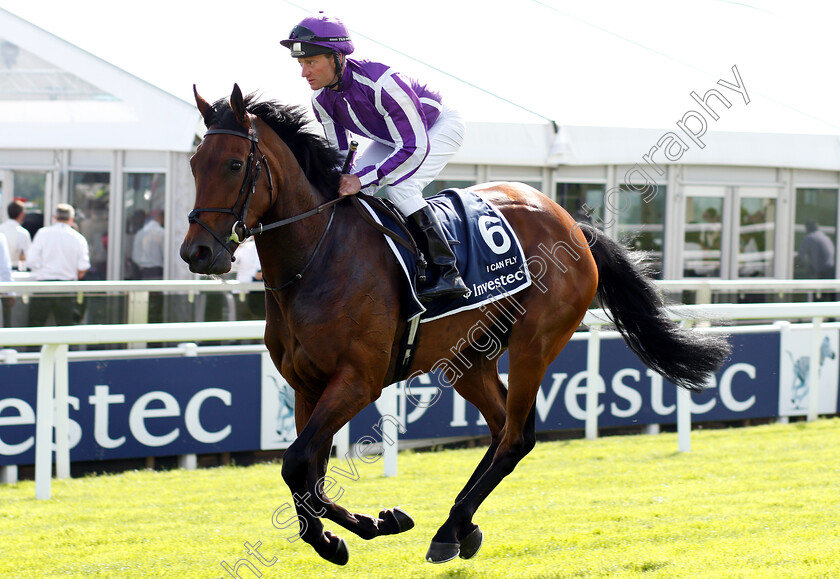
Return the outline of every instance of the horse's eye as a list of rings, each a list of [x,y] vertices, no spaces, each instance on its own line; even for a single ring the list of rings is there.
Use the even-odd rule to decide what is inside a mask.
[[[235,172],[239,172],[242,168],[243,164],[242,161],[241,161],[236,160],[231,162],[231,171]]]

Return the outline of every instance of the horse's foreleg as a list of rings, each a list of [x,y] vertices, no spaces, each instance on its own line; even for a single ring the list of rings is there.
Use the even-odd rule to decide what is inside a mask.
[[[343,539],[324,529],[320,519],[326,511],[313,500],[313,496],[307,481],[308,462],[305,445],[299,437],[284,453],[282,467],[282,476],[292,492],[293,499],[300,526],[299,534],[301,539],[312,546],[319,555],[325,559],[336,564],[345,565],[349,559],[349,553],[346,544]]]
[[[339,500],[344,493],[344,489],[336,483],[336,477],[328,474],[328,464],[331,448],[331,442],[320,449],[317,463],[319,468],[316,476],[317,484],[316,488],[321,492],[316,498],[319,504],[325,510],[323,517],[336,523],[367,541],[379,536],[401,533],[414,527],[414,521],[410,516],[399,508],[382,510],[377,517],[350,512],[335,501]],[[338,467],[343,475],[352,478],[358,474],[355,462],[359,457],[353,455],[352,450],[345,458],[347,462],[347,467]]]
[[[349,559],[349,553],[345,541],[329,531],[325,531],[320,519],[327,511],[315,501],[308,480],[308,461],[306,457],[306,447],[299,437],[284,453],[282,467],[282,476],[292,492],[293,499],[300,526],[299,534],[301,539],[312,546],[319,555],[330,562],[340,565],[346,564]]]
[[[306,403],[301,396],[296,396],[296,421],[298,429],[298,437],[284,453],[281,473],[292,493],[301,528],[300,535],[303,540],[312,546],[321,557],[335,564],[345,565],[349,558],[349,554],[345,541],[329,531],[324,531],[320,518],[327,514],[324,487],[325,480],[319,477],[325,468],[325,462],[335,433],[364,407],[366,398],[362,392],[354,392],[348,376],[337,373],[331,380],[315,404]]]
[[[283,458],[282,476],[292,491],[301,527],[301,538],[312,546],[319,555],[331,562],[341,565],[348,563],[349,553],[344,540],[328,531],[324,531],[319,518],[328,518],[365,538],[407,530],[413,526],[413,521],[401,512],[385,511],[377,518],[354,515],[338,505],[328,495],[338,498],[338,490],[331,487],[326,468],[333,437],[335,433],[364,407],[369,399],[363,380],[354,377],[350,368],[334,376],[311,411],[304,427],[299,431],[297,439],[287,450]],[[296,413],[296,419],[306,417]]]

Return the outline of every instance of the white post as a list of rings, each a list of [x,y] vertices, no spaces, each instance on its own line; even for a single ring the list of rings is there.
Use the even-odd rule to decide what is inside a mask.
[[[197,470],[197,455],[193,453],[178,456],[178,467],[187,470]],[[177,345],[184,353],[184,357],[197,357],[198,353],[198,345],[193,342],[184,342]],[[148,298],[148,293],[146,293],[146,297]]]
[[[677,419],[678,441],[678,448],[679,452],[689,452],[691,449],[691,405],[692,401],[690,392],[683,388],[678,388],[677,393]]]
[[[38,368],[37,389],[37,399],[35,463],[35,495],[37,499],[49,499],[51,494],[52,460],[53,405],[54,399],[54,363],[57,345],[50,344],[42,346]]]
[[[148,323],[148,317],[149,291],[128,292],[128,310],[127,323],[132,324],[144,324]],[[129,342],[126,346],[130,349],[142,349],[148,345],[144,342]]]
[[[697,290],[696,297],[696,304],[710,304],[712,300],[712,292],[710,284],[707,282],[701,282]]]
[[[350,431],[349,422],[342,427],[334,437],[333,444],[336,449],[336,456],[339,458],[346,458],[350,450]]]
[[[18,465],[7,465],[0,467],[0,484],[14,484],[18,482]]]
[[[642,433],[648,435],[655,435],[660,433],[660,426],[657,422],[652,424],[647,424],[642,427]]]
[[[589,330],[588,344],[587,351],[587,380],[585,418],[585,438],[590,441],[598,438],[598,417],[597,413],[598,403],[598,387],[600,379],[600,324],[591,324]]]
[[[813,318],[812,340],[808,380],[808,408],[807,421],[815,421],[818,415],[820,392],[820,354],[822,337],[821,332],[822,317],[818,316]]]
[[[384,476],[389,477],[397,476],[398,472],[398,427],[393,420],[385,420],[382,427],[384,471]],[[387,410],[385,416],[389,415],[396,419],[398,416],[398,399],[395,385],[384,389],[381,396],[384,400],[384,406]],[[391,440],[393,444],[386,442]]]
[[[55,423],[56,465],[56,479],[70,478],[69,422],[69,388],[67,355],[68,345],[60,345],[56,347],[54,376],[55,382]]]
[[[186,454],[184,455],[178,455],[178,466],[180,469],[191,470],[197,470],[197,454]]]
[[[791,322],[787,320],[774,321],[773,325],[778,328],[780,341],[782,345],[789,343],[788,341],[791,330]],[[775,421],[780,424],[789,424],[789,416],[778,416]],[[779,412],[783,407],[781,399],[779,399]],[[781,398],[781,377],[779,381],[780,391],[780,396]]]
[[[15,484],[18,480],[18,465],[6,465],[4,466],[0,466],[0,484]],[[0,355],[3,359],[3,363],[8,364],[18,364],[18,354],[17,350],[11,349],[0,349]]]
[[[690,391],[677,387],[677,416],[678,452],[689,452],[691,449],[691,410],[692,400]],[[687,330],[694,325],[694,320],[686,320],[684,326]]]

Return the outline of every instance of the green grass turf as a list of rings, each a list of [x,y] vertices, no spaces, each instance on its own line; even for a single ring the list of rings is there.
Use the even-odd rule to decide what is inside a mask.
[[[265,578],[332,577],[466,577],[755,578],[840,577],[840,420],[694,432],[691,453],[677,453],[676,435],[633,436],[541,443],[483,504],[476,517],[485,535],[484,547],[474,559],[435,566],[423,561],[429,541],[446,516],[454,498],[485,450],[453,450],[436,453],[400,453],[398,477],[383,478],[381,461],[368,466],[356,460],[361,474],[356,482],[332,472],[338,484],[330,493],[344,492],[340,502],[355,512],[375,514],[382,508],[401,506],[415,518],[417,526],[405,534],[364,541],[331,523],[325,524],[348,541],[351,562],[339,568],[321,560],[305,543],[287,541],[294,528],[278,529],[271,524],[274,511],[292,501],[277,464],[184,471],[147,471],[55,481],[51,501],[35,500],[33,481],[0,487],[0,577],[230,577],[221,566],[247,557]],[[265,561],[278,560],[268,567],[244,551],[244,542],[257,546]],[[280,524],[289,519],[290,508],[277,515]],[[257,576],[240,566],[240,578]]]

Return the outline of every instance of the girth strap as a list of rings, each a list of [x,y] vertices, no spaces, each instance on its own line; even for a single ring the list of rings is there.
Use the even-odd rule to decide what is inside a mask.
[[[398,361],[392,382],[397,382],[403,380],[407,377],[410,366],[413,361],[416,350],[417,339],[419,335],[420,315],[418,315],[408,322],[408,326],[403,336],[398,354]]]

